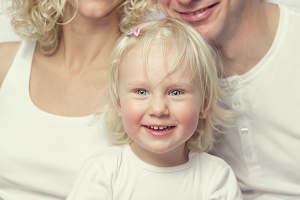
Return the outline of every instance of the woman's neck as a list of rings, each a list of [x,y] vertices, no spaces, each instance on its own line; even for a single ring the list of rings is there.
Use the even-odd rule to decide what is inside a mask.
[[[62,36],[58,50],[56,54],[59,56],[61,56],[64,61],[67,68],[75,70],[79,70],[86,67],[94,67],[98,68],[102,66],[104,67],[107,66],[107,62],[113,47],[116,41],[120,35],[119,24],[119,19],[117,14],[112,14],[106,17],[99,19],[88,18],[80,15],[78,12],[72,21],[63,26],[63,31]]]

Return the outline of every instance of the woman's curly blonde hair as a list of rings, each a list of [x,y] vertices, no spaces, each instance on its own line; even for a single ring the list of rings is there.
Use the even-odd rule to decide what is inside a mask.
[[[43,52],[46,54],[52,54],[57,50],[63,30],[62,27],[62,20],[66,7],[69,6],[73,9],[74,15],[76,14],[78,0],[74,0],[71,5],[69,0],[12,0],[12,4],[8,9],[8,13],[10,13],[12,18],[11,23],[12,27],[16,33],[22,37],[33,39],[35,39],[39,42]],[[119,16],[120,20],[119,27],[122,32],[128,31],[129,27],[137,24],[143,21],[146,17],[147,13],[156,12],[155,4],[155,0],[147,0],[147,2],[143,0],[122,0],[124,1],[119,7]]]

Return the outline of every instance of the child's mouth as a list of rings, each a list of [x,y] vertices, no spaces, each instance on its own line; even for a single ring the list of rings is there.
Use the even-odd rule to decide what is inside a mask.
[[[165,132],[172,129],[173,128],[175,127],[173,126],[144,126],[147,128],[153,131],[161,132]]]

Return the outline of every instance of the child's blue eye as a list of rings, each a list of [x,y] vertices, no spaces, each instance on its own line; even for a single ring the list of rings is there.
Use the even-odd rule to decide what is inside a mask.
[[[174,96],[178,96],[182,94],[182,92],[178,90],[174,90],[170,91],[169,95]]]
[[[146,95],[149,93],[147,91],[143,89],[138,89],[140,90],[136,90],[136,93],[139,95]]]

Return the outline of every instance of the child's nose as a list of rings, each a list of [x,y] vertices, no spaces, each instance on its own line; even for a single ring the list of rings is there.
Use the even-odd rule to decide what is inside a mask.
[[[151,102],[150,100],[149,111],[149,115],[155,116],[158,117],[167,116],[171,113],[169,113],[169,109],[166,100],[163,98],[152,97]]]

